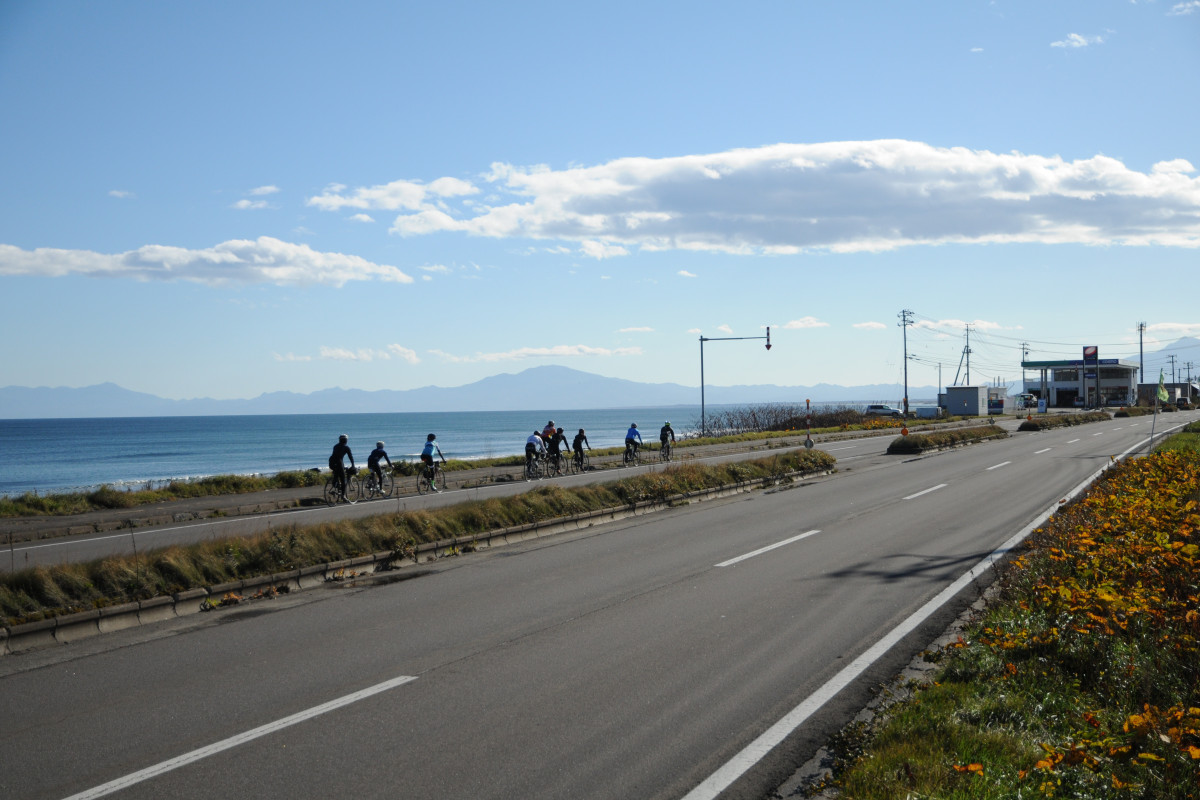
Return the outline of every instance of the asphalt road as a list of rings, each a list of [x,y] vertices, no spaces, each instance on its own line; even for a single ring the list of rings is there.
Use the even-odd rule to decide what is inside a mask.
[[[118,797],[643,798],[762,797],[774,789],[950,619],[972,590],[914,624],[906,620],[1090,475],[1149,436],[1149,417],[1030,434],[912,460],[839,451],[840,474],[778,490],[696,505],[574,533],[435,562],[394,582],[332,588],[90,639],[69,646],[0,659],[0,797]],[[1197,417],[1192,412],[1159,420],[1159,432]],[[890,635],[899,641],[876,658],[872,647]],[[755,744],[783,720],[772,747]]]

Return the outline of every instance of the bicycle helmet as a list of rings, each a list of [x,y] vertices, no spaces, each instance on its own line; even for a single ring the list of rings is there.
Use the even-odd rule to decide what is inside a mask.
[[[376,446],[378,448],[383,448],[386,444],[382,441],[377,441]]]
[[[637,424],[636,423],[632,423],[631,426],[632,428],[636,428],[637,426]]]
[[[669,427],[671,426],[671,422],[670,421],[666,421],[665,423],[665,427]]]
[[[560,427],[558,428],[557,428],[556,432],[560,434],[564,433],[564,429]]]
[[[436,439],[436,435],[432,433],[431,433],[427,435],[427,441],[431,441],[435,439]]]
[[[580,428],[579,430],[579,434],[584,434],[585,432],[583,428]]]
[[[348,440],[348,436],[345,434],[340,434],[338,440],[341,443],[346,443]]]

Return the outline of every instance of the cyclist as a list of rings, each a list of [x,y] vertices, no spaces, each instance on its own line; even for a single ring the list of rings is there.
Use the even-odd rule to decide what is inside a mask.
[[[626,452],[636,454],[642,443],[642,438],[636,423],[632,423],[626,434],[625,438]]]
[[[527,439],[525,446],[526,469],[528,470],[532,464],[533,458],[537,455],[545,452],[545,447],[543,435],[540,431],[535,430],[531,436]]]
[[[440,491],[437,487],[435,481],[437,470],[437,464],[434,460],[434,453],[440,458],[443,465],[447,462],[436,441],[436,434],[429,433],[420,456],[420,460],[425,464],[430,473],[430,482],[435,491]]]
[[[666,421],[662,428],[660,430],[660,444],[665,447],[669,438],[673,446],[675,439],[675,434],[671,426],[670,421]]]
[[[379,464],[381,459],[385,460],[389,468],[393,468],[392,462],[384,449],[385,445],[384,441],[378,441],[375,448],[369,455],[367,464],[368,468],[375,476],[377,486],[382,487],[383,483],[382,471]]]
[[[567,440],[564,433],[564,429],[560,427],[554,433],[547,444],[548,455],[553,460],[559,457],[563,457],[561,451],[566,446]]]
[[[354,458],[348,444],[348,438],[347,434],[340,434],[338,443],[334,445],[333,450],[328,462],[341,496],[345,500],[346,484],[346,472],[344,464],[344,458],[349,456],[351,469],[355,468]]]
[[[575,454],[575,459],[578,464],[582,466],[583,462],[583,448],[585,444],[588,450],[591,449],[586,436],[584,429],[581,428],[576,436],[574,437],[572,446]]]
[[[553,420],[550,420],[540,434],[544,443],[548,445],[551,439],[552,439],[556,432],[555,424]]]

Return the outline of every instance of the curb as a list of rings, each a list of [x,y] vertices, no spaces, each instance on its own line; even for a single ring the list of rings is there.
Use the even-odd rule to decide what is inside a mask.
[[[829,471],[813,473],[790,473],[781,477],[742,481],[724,486],[672,495],[662,499],[643,500],[627,505],[595,510],[552,520],[541,521],[418,545],[412,558],[398,559],[389,551],[272,574],[239,580],[123,604],[103,607],[0,628],[0,656],[23,653],[69,643],[93,636],[242,603],[257,596],[264,597],[317,588],[331,582],[352,585],[358,579],[462,553],[464,545],[474,549],[489,548],[586,528],[659,511],[679,503],[730,496],[777,484],[785,479],[822,477]]]

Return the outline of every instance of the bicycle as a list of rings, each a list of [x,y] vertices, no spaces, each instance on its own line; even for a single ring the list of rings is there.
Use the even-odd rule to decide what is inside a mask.
[[[394,489],[394,480],[391,470],[381,472],[381,481],[372,470],[368,469],[366,477],[362,484],[362,493],[365,499],[370,500],[390,497]]]
[[[356,503],[360,498],[362,489],[360,480],[356,476],[357,468],[345,469],[345,486],[340,485],[335,474],[331,474],[324,486],[323,498],[326,504],[334,505],[340,501],[350,504]]]
[[[671,460],[672,446],[669,441],[663,441],[659,453],[659,458],[661,462],[668,462]]]
[[[569,461],[563,452],[551,454],[547,457],[546,468],[547,477],[564,476],[568,474],[570,466]]]
[[[590,467],[590,460],[588,456],[585,452],[580,451],[574,454],[569,465],[569,469],[572,474],[579,474],[587,471]]]
[[[627,445],[622,462],[624,466],[636,466],[640,465],[640,446],[636,444]]]
[[[438,493],[444,490],[446,485],[444,473],[435,463],[432,467],[429,465],[423,465],[417,477],[417,490],[419,494],[425,494],[431,491]]]
[[[539,452],[527,459],[524,468],[524,479],[528,481],[541,479],[544,475],[546,470],[545,455]]]

